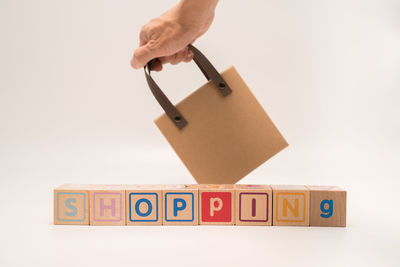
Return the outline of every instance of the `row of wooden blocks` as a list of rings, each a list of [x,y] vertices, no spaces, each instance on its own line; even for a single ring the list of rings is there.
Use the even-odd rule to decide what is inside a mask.
[[[263,225],[322,226],[346,226],[346,191],[338,187],[330,186],[262,185],[215,185],[211,184],[195,185],[79,185],[67,184],[54,189],[54,224],[93,225],[196,225],[200,224],[247,225]]]

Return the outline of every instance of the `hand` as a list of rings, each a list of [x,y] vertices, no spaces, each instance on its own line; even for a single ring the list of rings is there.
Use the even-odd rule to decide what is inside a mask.
[[[142,27],[140,34],[140,46],[135,51],[131,61],[131,66],[136,69],[142,68],[151,60],[157,58],[158,60],[152,65],[152,69],[156,71],[162,71],[162,64],[170,63],[174,65],[183,61],[188,63],[193,57],[193,53],[186,47],[207,31],[211,25],[214,17],[214,11],[217,4],[218,0],[182,0],[181,2],[160,16],[152,20]]]

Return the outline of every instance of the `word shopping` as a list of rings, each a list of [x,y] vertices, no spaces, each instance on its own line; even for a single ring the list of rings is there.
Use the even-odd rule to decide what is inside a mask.
[[[336,186],[270,185],[244,185],[240,184],[232,185],[203,184],[197,185],[89,185],[67,184],[54,188],[54,224],[82,225],[227,225],[294,226],[319,226],[342,227],[346,226],[346,191]]]

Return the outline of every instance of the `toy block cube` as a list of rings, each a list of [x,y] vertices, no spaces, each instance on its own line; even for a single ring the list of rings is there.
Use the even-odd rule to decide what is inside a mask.
[[[264,225],[268,226],[272,225],[272,188],[268,185],[235,185],[236,199],[235,209],[236,225]]]
[[[165,185],[162,190],[163,198],[163,225],[198,225],[198,185]]]
[[[305,186],[299,185],[272,185],[273,193],[273,225],[290,226],[309,226],[309,213],[310,197],[310,193],[309,189]]]
[[[199,186],[199,195],[200,209],[199,224],[203,225],[207,224],[218,225],[216,224],[233,225],[235,222],[235,192],[234,185],[228,184],[230,185],[204,184]]]
[[[126,203],[126,219],[127,225],[162,225],[162,185],[125,185]]]
[[[343,189],[339,187],[333,186],[307,186],[310,191],[310,226],[327,226],[346,227],[346,200],[347,192]]]
[[[81,185],[65,184],[54,189],[54,224],[79,225],[89,225],[89,185]]]
[[[98,185],[90,190],[90,225],[126,225],[125,216],[126,211],[125,208],[125,188],[121,185]]]

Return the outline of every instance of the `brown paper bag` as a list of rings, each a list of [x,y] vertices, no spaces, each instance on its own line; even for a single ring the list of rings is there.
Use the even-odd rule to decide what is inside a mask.
[[[157,126],[198,183],[223,184],[234,184],[260,165],[283,149],[288,145],[283,137],[238,73],[235,68],[231,67],[219,74],[201,52],[191,45],[188,46],[194,52],[194,60],[209,81],[175,106],[171,103],[154,81],[150,75],[151,63],[145,67],[145,73],[150,89],[166,113],[155,120]]]

